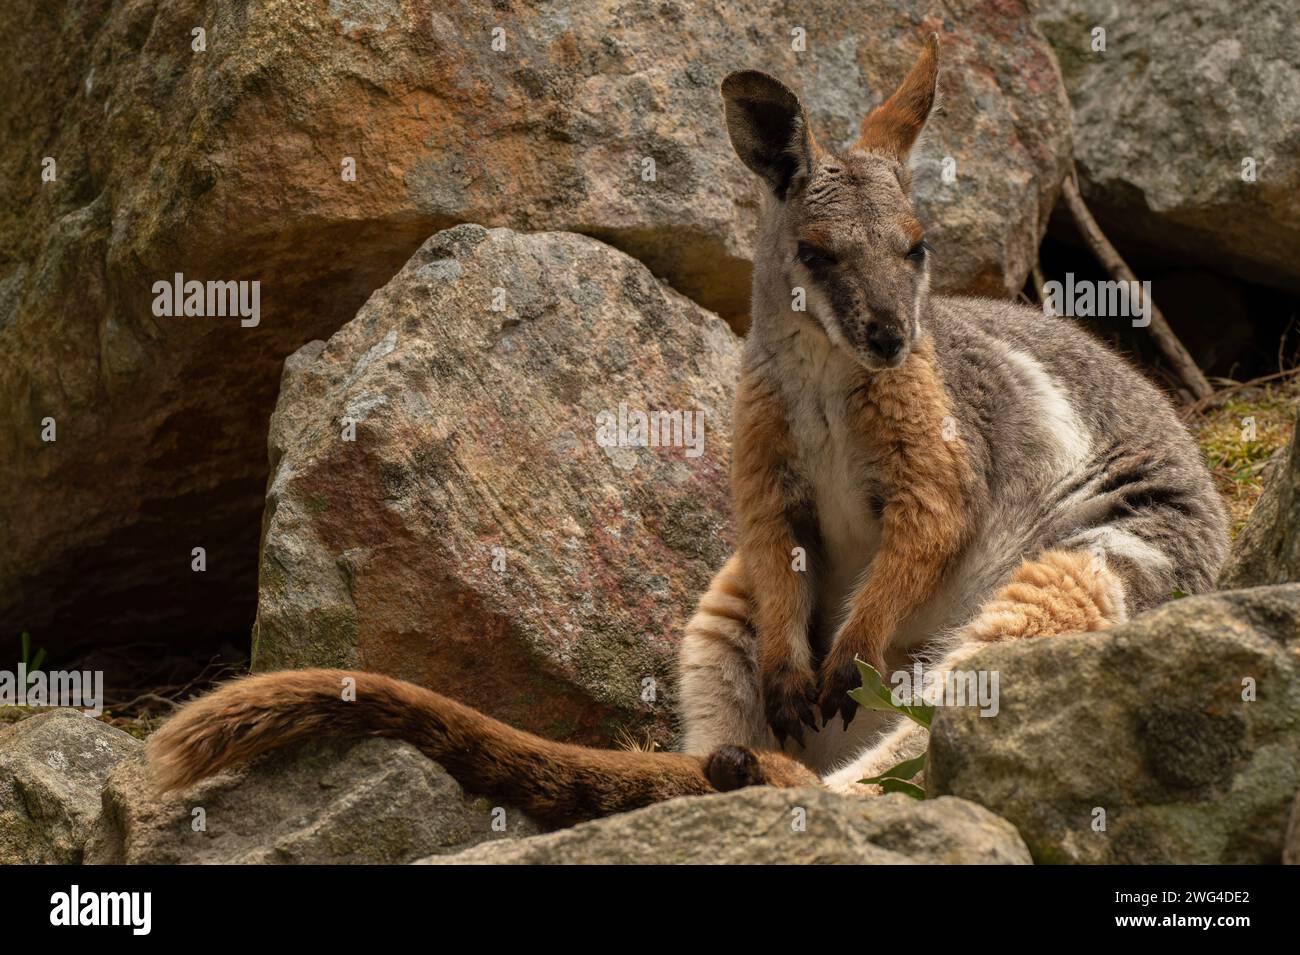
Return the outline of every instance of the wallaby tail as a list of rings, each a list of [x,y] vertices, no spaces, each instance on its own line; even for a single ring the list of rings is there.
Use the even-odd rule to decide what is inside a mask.
[[[639,807],[678,796],[717,792],[706,774],[704,759],[684,754],[602,750],[549,741],[514,728],[427,689],[379,674],[325,669],[306,669],[243,677],[183,706],[149,739],[146,751],[155,784],[163,791],[185,787],[212,774],[293,742],[325,736],[377,736],[405,740],[445,767],[467,790],[502,800],[551,824],[571,823]],[[734,773],[720,776],[724,788],[734,788]],[[345,679],[355,680],[355,694],[344,695]]]

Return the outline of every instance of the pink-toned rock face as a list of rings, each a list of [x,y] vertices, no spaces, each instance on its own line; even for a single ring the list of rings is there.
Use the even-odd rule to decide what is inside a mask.
[[[327,344],[311,343],[288,360],[270,437],[272,473],[265,517],[254,653],[257,669],[316,664],[366,667],[421,683],[550,737],[609,743],[619,728],[668,744],[672,735],[672,659],[685,621],[713,572],[729,554],[727,515],[731,391],[738,372],[738,341],[722,321],[660,284],[640,263],[594,240],[566,233],[523,234],[463,225],[435,236]],[[637,446],[634,433],[619,434],[620,405],[629,427],[637,412],[681,413],[653,433],[660,446]]]
[[[1022,284],[1069,152],[1068,110],[1049,51],[1020,4],[997,1],[946,4],[943,20],[922,0],[696,3],[674,2],[445,3],[314,0],[202,5],[188,0],[91,0],[77,5],[11,0],[0,8],[0,157],[13,185],[0,199],[0,624],[0,633],[27,630],[53,648],[68,641],[241,635],[251,617],[258,520],[265,483],[264,433],[284,357],[309,340],[329,336],[437,230],[459,222],[589,233],[633,255],[683,293],[741,326],[748,307],[750,258],[761,193],[726,141],[717,86],[735,68],[767,69],[802,91],[822,141],[838,147],[903,75],[929,29],[943,36],[942,104],[918,161],[915,190],[939,256],[936,287],[1004,294]],[[180,272],[190,279],[261,281],[261,322],[247,329],[228,318],[161,318],[151,314],[152,284]],[[206,572],[191,572],[193,547],[206,548]],[[41,441],[44,419],[57,421],[57,442]],[[44,157],[56,159],[57,179],[41,181]]]

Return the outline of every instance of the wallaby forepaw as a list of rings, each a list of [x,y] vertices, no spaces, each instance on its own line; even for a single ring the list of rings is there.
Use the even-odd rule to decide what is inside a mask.
[[[838,715],[842,718],[844,728],[847,729],[856,712],[857,705],[848,694],[862,684],[861,677],[854,660],[850,659],[845,662],[837,662],[830,658],[825,666],[821,675],[821,692],[818,704],[824,724],[828,724]]]
[[[786,668],[764,678],[763,693],[767,720],[780,745],[784,746],[786,738],[793,738],[800,746],[804,745],[804,727],[816,732],[819,728],[814,710],[816,687],[812,674],[799,674]]]

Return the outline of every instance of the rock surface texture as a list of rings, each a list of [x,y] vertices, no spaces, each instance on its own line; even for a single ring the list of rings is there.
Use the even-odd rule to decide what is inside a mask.
[[[1001,645],[980,653],[969,665],[1000,673],[1000,711],[984,719],[972,708],[940,708],[932,728],[928,784],[935,793],[956,795],[983,805],[1015,824],[1038,862],[1125,863],[1278,863],[1300,772],[1300,585],[1283,585],[1178,599],[1103,634],[1053,637]]]
[[[1112,238],[1130,248],[1158,249],[1162,258],[1231,272],[1249,281],[1300,290],[1300,23],[1290,0],[1247,0],[1243,2],[1160,0],[1119,6],[1110,0],[1041,0],[1037,21],[1056,51],[1073,108],[1077,164],[1083,195]],[[1094,51],[1096,29],[1104,29],[1105,51]]]
[[[84,847],[101,812],[101,789],[112,768],[141,750],[140,742],[124,732],[74,710],[61,709],[33,716],[0,730],[0,864],[75,863],[82,861]]]
[[[1011,825],[979,806],[954,798],[920,801],[898,794],[871,799],[841,796],[817,789],[786,790],[760,787],[714,796],[682,798],[542,836],[503,840],[455,854],[420,860],[432,864],[638,864],[974,864],[1029,864],[1027,848]]]
[[[944,36],[943,103],[917,167],[916,190],[939,260],[937,286],[1002,294],[1020,288],[1053,203],[1070,148],[1068,105],[1050,49],[1023,6],[989,0],[946,4],[942,20],[920,1],[788,4],[748,0],[712,7],[681,2],[373,3],[362,0],[286,0],[273,4],[16,0],[0,5],[0,157],[13,185],[0,198],[0,473],[0,631],[30,630],[51,645],[75,642],[92,628],[100,641],[152,635],[178,641],[212,640],[248,632],[266,468],[264,434],[284,358],[306,342],[333,334],[436,230],[461,222],[592,234],[633,255],[686,295],[733,320],[748,310],[749,266],[761,188],[733,155],[724,135],[718,85],[733,68],[768,69],[803,90],[822,138],[842,146],[864,114],[898,83],[930,29]],[[188,281],[260,282],[257,326],[227,315],[157,316],[154,285],[180,274]],[[191,570],[199,546],[207,568]]]
[[[380,739],[317,742],[274,753],[245,769],[210,778],[187,791],[159,798],[150,788],[143,759],[127,760],[110,775],[103,799],[104,809],[86,851],[86,862],[110,864],[249,863],[320,864],[351,863],[405,863],[431,854],[455,851],[487,839],[538,833],[537,825],[517,811],[468,796],[447,773],[408,744]]]
[[[719,319],[658,282],[642,264],[593,239],[566,233],[523,234],[462,225],[433,237],[327,344],[311,343],[288,361],[270,436],[272,479],[268,492],[254,648],[256,669],[311,665],[362,667],[415,681],[549,738],[608,744],[620,728],[666,745],[672,738],[671,674],[676,642],[697,598],[729,553],[728,506],[731,389],[739,371],[736,337]],[[660,411],[677,415],[654,430],[661,446],[618,445],[618,417]]]

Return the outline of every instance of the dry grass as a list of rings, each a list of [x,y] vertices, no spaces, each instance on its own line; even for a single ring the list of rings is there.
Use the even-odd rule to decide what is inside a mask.
[[[619,727],[614,734],[614,747],[621,750],[652,753],[660,750],[659,743],[654,739],[649,731],[642,731],[638,733],[625,727]]]
[[[1189,424],[1200,445],[1230,512],[1234,537],[1261,495],[1274,455],[1287,445],[1294,430],[1300,399],[1300,374],[1277,382],[1243,388],[1231,394],[1222,405],[1197,416]]]
[[[233,664],[213,658],[196,674],[185,678],[116,690],[110,686],[105,693],[103,712],[96,719],[121,730],[143,741],[183,702],[227,679],[247,672],[247,664]],[[0,729],[48,711],[45,707],[0,705]],[[75,662],[70,668],[79,670],[96,669],[102,664],[82,659]],[[142,666],[163,666],[169,673],[177,664],[161,663],[155,658],[145,657]],[[43,670],[60,669],[59,665],[46,662]],[[115,652],[123,652],[130,648],[118,648]]]
[[[100,721],[124,731],[142,741],[162,723],[162,716],[150,716],[128,717],[116,716],[107,711],[96,718]],[[47,707],[5,705],[0,707],[0,728],[17,723],[29,718],[52,711]]]

